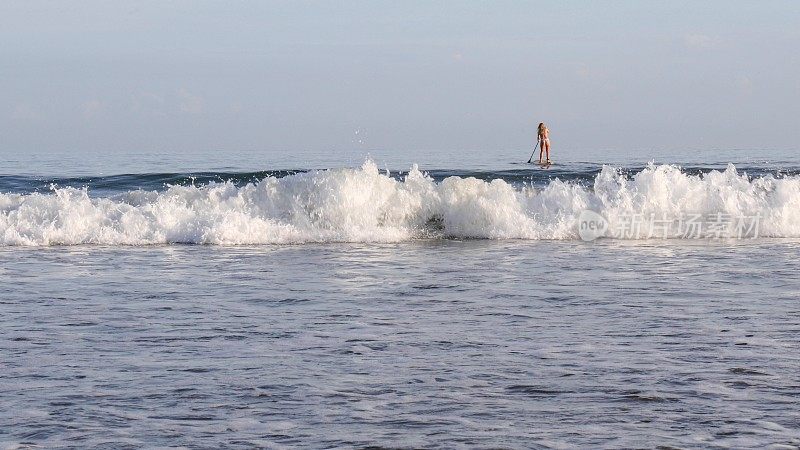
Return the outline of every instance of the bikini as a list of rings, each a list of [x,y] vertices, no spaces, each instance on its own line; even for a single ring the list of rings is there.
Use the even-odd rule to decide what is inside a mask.
[[[546,143],[549,145],[550,142],[548,137],[540,137],[540,145]],[[550,164],[550,160],[549,157],[546,161],[546,163]],[[540,156],[541,158],[541,153]]]
[[[543,133],[539,135],[539,138],[540,142],[549,144],[549,137],[544,137],[544,135]],[[545,132],[549,131],[546,127],[545,130]]]

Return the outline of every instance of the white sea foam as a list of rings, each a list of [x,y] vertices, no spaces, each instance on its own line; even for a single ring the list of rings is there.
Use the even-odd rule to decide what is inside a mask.
[[[334,169],[266,179],[240,187],[225,182],[201,186],[173,186],[162,192],[132,191],[109,198],[94,197],[85,189],[59,188],[45,194],[22,194],[0,193],[0,245],[69,245],[78,244],[141,245],[171,243],[224,244],[293,244],[313,242],[395,242],[413,239],[443,237],[499,239],[578,239],[578,218],[585,209],[598,212],[612,223],[630,215],[675,217],[691,213],[707,215],[720,214],[760,218],[758,234],[764,237],[800,237],[800,177],[777,178],[770,176],[751,179],[731,165],[724,171],[715,171],[699,176],[687,175],[674,165],[651,165],[629,178],[610,167],[603,167],[590,190],[577,184],[554,180],[542,189],[515,187],[499,179],[488,182],[472,178],[451,177],[437,183],[414,167],[402,181],[393,179],[368,161],[359,169]]]

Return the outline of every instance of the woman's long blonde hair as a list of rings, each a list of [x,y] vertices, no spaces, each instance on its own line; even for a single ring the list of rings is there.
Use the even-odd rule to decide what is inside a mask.
[[[546,126],[542,121],[538,126],[538,133],[539,135],[543,135],[544,131],[548,128]]]

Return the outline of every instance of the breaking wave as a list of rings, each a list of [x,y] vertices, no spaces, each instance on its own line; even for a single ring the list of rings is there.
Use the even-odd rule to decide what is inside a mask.
[[[396,242],[417,239],[452,238],[558,240],[578,239],[580,214],[588,209],[608,218],[611,224],[626,216],[677,218],[689,214],[759,217],[759,237],[800,237],[800,175],[750,177],[733,167],[697,174],[685,173],[677,166],[651,164],[633,175],[605,165],[588,183],[554,179],[541,186],[475,178],[452,176],[437,181],[415,167],[398,179],[380,171],[371,160],[356,169],[334,169],[272,175],[250,182],[212,181],[202,185],[172,185],[162,190],[131,190],[104,197],[93,196],[88,188],[54,187],[48,192],[20,193],[0,193],[0,246],[29,246],[93,244],[110,245],[144,245],[179,243],[232,245],[243,244],[296,244],[316,242]]]

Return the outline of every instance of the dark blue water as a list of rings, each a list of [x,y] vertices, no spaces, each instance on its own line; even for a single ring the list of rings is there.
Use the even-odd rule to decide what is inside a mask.
[[[284,169],[249,172],[222,171],[218,172],[198,171],[163,173],[138,173],[111,175],[54,176],[34,175],[0,175],[0,192],[28,194],[36,192],[46,193],[55,188],[71,187],[80,189],[85,188],[98,196],[108,196],[132,190],[143,190],[162,191],[171,186],[203,186],[208,184],[229,182],[237,186],[253,183],[268,177],[278,178],[325,169],[307,169]],[[562,163],[543,168],[536,164],[519,163],[512,169],[433,169],[419,168],[427,175],[438,182],[450,177],[466,178],[471,177],[486,181],[501,179],[515,186],[529,186],[542,187],[556,179],[589,187],[603,168],[601,163]],[[752,177],[772,176],[777,177],[800,175],[800,167],[782,163],[783,164],[742,165],[736,166],[737,170]],[[710,164],[699,166],[678,166],[687,175],[703,175],[715,170],[723,172],[728,164]],[[643,165],[614,166],[621,174],[628,177],[645,169]],[[401,180],[408,174],[408,170],[391,171],[387,170],[391,177]]]

